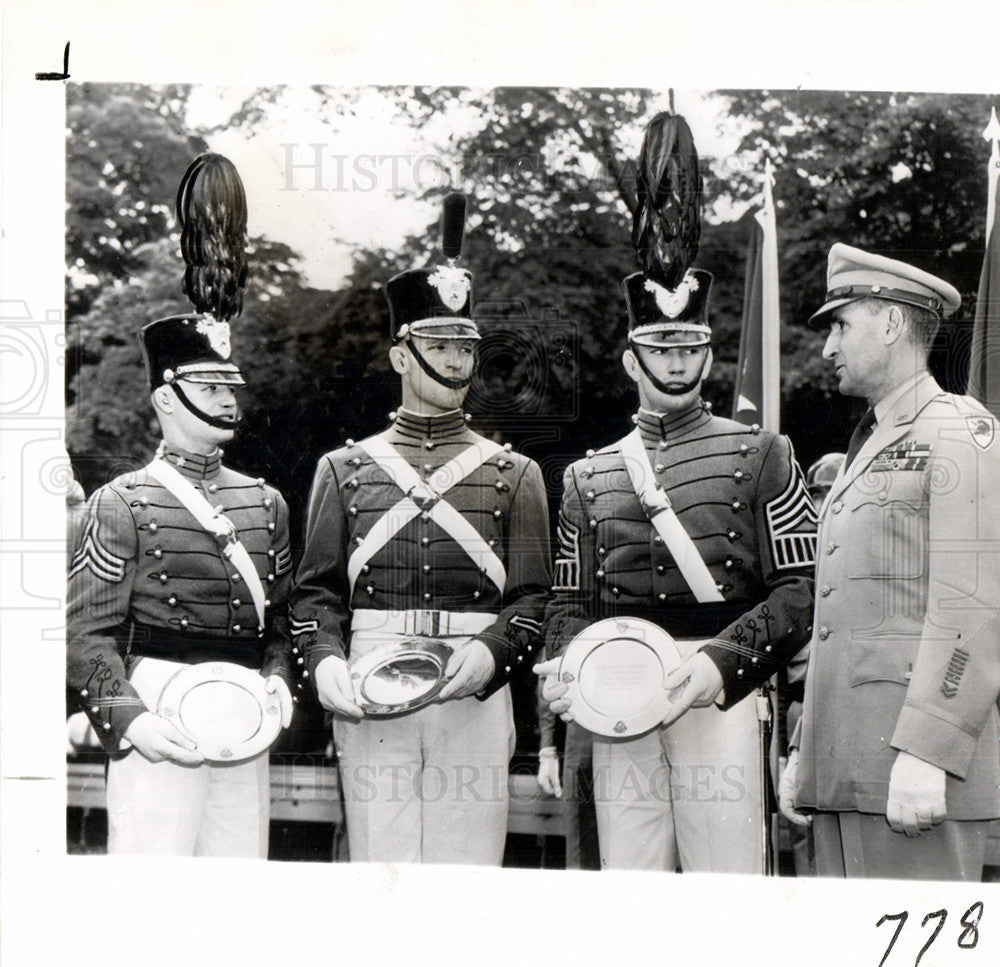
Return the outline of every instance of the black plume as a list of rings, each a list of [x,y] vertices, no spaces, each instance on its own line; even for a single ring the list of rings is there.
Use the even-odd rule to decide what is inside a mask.
[[[697,255],[700,235],[702,199],[702,180],[699,172],[698,157],[690,129],[682,116],[664,112],[655,116],[647,126],[637,166],[637,205],[633,217],[632,239],[642,271],[669,290],[674,290]]]
[[[457,259],[461,254],[464,234],[466,211],[466,196],[460,192],[451,192],[444,198],[441,221],[441,245],[444,256],[450,260]]]
[[[235,166],[226,158],[216,153],[205,153],[196,158],[183,177],[178,190],[176,208],[181,231],[181,252],[186,264],[184,291],[197,311],[211,314],[217,320],[226,321],[242,312],[243,293],[248,273],[246,250],[247,242],[247,204],[243,185]]]

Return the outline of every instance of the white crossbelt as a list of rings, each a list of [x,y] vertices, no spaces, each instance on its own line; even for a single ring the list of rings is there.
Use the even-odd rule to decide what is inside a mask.
[[[630,479],[644,512],[670,552],[682,575],[700,603],[725,601],[690,535],[686,531],[672,508],[670,499],[656,479],[640,433],[637,428],[622,441],[621,450]]]
[[[416,635],[434,637],[478,634],[495,623],[498,616],[492,613],[468,612],[453,612],[430,610],[388,610],[358,609],[352,612],[351,632],[381,631],[387,634]]]
[[[213,508],[203,494],[198,491],[191,482],[168,463],[157,457],[147,467],[151,476],[158,480],[192,515],[207,532],[218,538],[224,538],[227,542],[221,545],[221,552],[233,565],[242,577],[251,595],[258,620],[258,630],[263,630],[265,617],[265,592],[256,569],[246,549],[239,539],[235,525],[229,518]]]
[[[426,513],[454,540],[497,587],[503,593],[507,575],[503,563],[476,528],[444,499],[443,495],[490,459],[504,451],[499,444],[486,440],[471,445],[438,469],[425,482],[394,446],[381,434],[358,443],[405,495],[377,521],[351,555],[348,562],[348,581],[352,591],[365,565],[404,527],[422,513]]]

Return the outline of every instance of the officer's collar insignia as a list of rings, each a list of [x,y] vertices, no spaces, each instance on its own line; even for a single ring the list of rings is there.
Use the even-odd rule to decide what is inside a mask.
[[[450,266],[439,266],[435,272],[428,277],[428,283],[436,289],[443,304],[453,311],[458,311],[466,304],[471,287],[471,279],[469,273],[462,269]]]
[[[229,359],[231,354],[230,333],[229,323],[217,320],[207,315],[203,315],[196,325],[196,330],[207,338],[213,350],[223,359]]]
[[[967,427],[975,443],[984,450],[989,448],[995,438],[996,432],[996,428],[995,421],[990,417],[982,416],[984,417],[966,417],[966,423]]]
[[[646,291],[653,294],[657,305],[661,312],[668,318],[675,318],[682,313],[687,306],[693,293],[698,291],[700,287],[699,281],[689,270],[675,290],[671,291],[651,279],[646,279],[644,287]]]

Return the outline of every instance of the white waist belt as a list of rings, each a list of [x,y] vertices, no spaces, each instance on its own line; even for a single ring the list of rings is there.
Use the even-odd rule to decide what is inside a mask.
[[[432,610],[389,610],[359,609],[352,612],[351,632],[368,631],[379,631],[390,634],[427,636],[431,637],[451,635],[474,635],[486,629],[497,620],[497,614],[477,612],[452,612]]]

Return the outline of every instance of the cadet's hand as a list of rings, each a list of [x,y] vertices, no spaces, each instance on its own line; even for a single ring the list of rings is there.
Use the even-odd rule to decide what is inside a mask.
[[[476,639],[472,639],[452,654],[445,669],[445,677],[449,681],[438,695],[440,701],[463,698],[478,692],[487,684],[494,674],[495,666],[493,655],[484,643]]]
[[[560,657],[537,664],[533,669],[536,674],[544,677],[541,694],[543,699],[549,706],[553,713],[558,714],[564,722],[572,722],[574,717],[570,709],[571,701],[563,697],[568,689],[567,685],[559,683],[558,672],[561,662]]]
[[[797,774],[799,759],[799,752],[797,749],[792,752],[783,768],[780,768],[779,785],[779,810],[793,824],[807,828],[812,823],[812,816],[799,812],[795,808],[795,798],[798,783]]]
[[[676,693],[670,696],[672,707],[662,724],[666,726],[679,718],[691,707],[706,707],[712,705],[722,690],[723,682],[720,672],[710,657],[702,652],[697,652],[686,660],[665,678],[663,687]]]
[[[550,796],[560,797],[562,793],[559,771],[559,764],[558,755],[554,747],[546,747],[538,751],[539,764],[537,780],[542,791]]]
[[[317,665],[315,672],[315,680],[318,698],[322,707],[330,711],[355,719],[364,718],[364,711],[354,702],[354,692],[347,663],[344,659],[334,655],[329,655]]]
[[[181,765],[198,765],[204,761],[204,757],[198,752],[196,742],[161,715],[147,711],[142,713],[131,722],[124,735],[136,750],[151,762],[157,762],[168,760]]]
[[[909,837],[914,837],[940,823],[946,817],[946,774],[944,770],[905,752],[899,752],[890,774],[886,814],[890,827],[897,832],[903,832]]]
[[[282,727],[286,729],[290,726],[294,709],[294,705],[291,694],[285,681],[279,675],[269,675],[264,682],[265,692],[277,695],[281,712]]]

